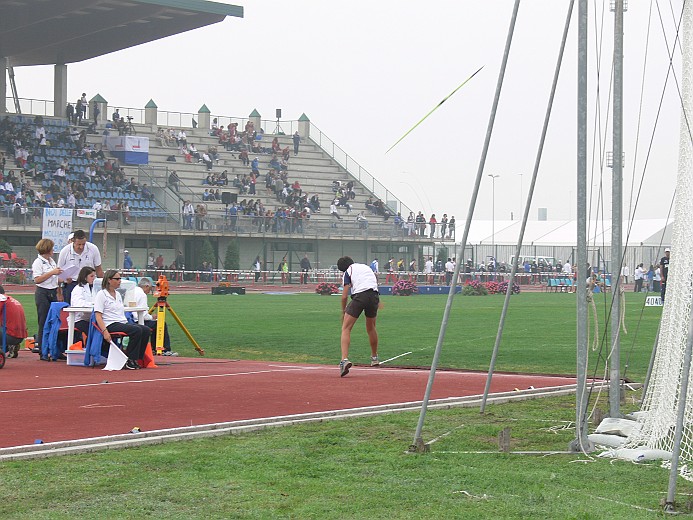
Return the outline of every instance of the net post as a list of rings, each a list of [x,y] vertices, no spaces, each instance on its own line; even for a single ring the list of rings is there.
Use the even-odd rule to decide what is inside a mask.
[[[673,511],[675,499],[676,485],[681,448],[681,444],[683,433],[683,426],[687,401],[690,369],[693,347],[693,316],[689,315],[689,322],[688,333],[681,376],[681,386],[678,398],[678,407],[670,474],[669,479],[668,491],[665,506],[665,511]]]

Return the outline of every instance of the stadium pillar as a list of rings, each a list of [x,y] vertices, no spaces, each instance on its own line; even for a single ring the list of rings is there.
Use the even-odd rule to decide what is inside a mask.
[[[53,115],[56,117],[64,117],[65,113],[65,108],[67,104],[67,65],[63,64],[56,64],[54,67],[54,111]]]
[[[0,63],[2,64],[1,68],[2,72],[0,74],[0,113],[6,113],[7,111],[6,99],[7,95],[7,59],[0,56]]]
[[[108,103],[101,95],[97,93],[88,103],[91,111],[95,103],[99,110],[99,114],[97,118],[97,123],[108,121],[109,117],[107,113],[108,107],[107,108]]]
[[[198,127],[197,127],[201,134],[208,134],[211,127],[210,124],[210,111],[206,105],[207,104],[203,104],[198,111]]]
[[[307,140],[310,136],[310,121],[304,112],[298,120],[298,130],[300,137]]]
[[[254,109],[249,116],[249,120],[253,123],[255,130],[259,133],[260,133],[261,125],[261,116],[259,112],[255,109]]]
[[[158,119],[158,107],[152,99],[145,105],[145,124],[150,125],[153,132],[157,125]]]

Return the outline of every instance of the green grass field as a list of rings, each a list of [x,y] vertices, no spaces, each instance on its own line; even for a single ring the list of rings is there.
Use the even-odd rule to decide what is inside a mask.
[[[313,294],[249,294],[244,296],[172,294],[168,301],[209,357],[338,364],[341,315],[339,296],[326,297]],[[496,367],[500,371],[564,374],[575,374],[576,359],[575,294],[524,293],[512,297]],[[410,355],[399,357],[394,363],[403,365],[430,366],[447,297],[435,296],[383,297],[384,308],[379,313],[380,358],[384,360],[411,351]],[[456,296],[450,317],[439,366],[465,369],[488,370],[503,302],[503,296],[469,297]],[[628,293],[626,297],[626,326],[629,333],[621,336],[622,360],[628,379],[642,380],[645,375],[662,308],[643,307],[644,295]],[[364,323],[357,323],[352,336],[351,359],[358,363],[368,361],[369,351]],[[198,355],[170,316],[168,320],[174,350],[183,355]],[[21,295],[17,298],[24,304],[30,333],[37,331],[33,295]],[[603,338],[605,328],[607,303],[597,297],[598,331]],[[595,369],[599,352],[590,351],[590,375]]]
[[[436,439],[429,454],[405,454],[414,434],[418,413],[405,413],[268,430],[243,435],[0,465],[6,500],[0,501],[1,518],[130,518],[141,515],[156,518],[552,518],[637,519],[661,516],[659,503],[666,493],[668,473],[657,464],[637,465],[573,455],[521,455],[497,453],[497,434],[505,427],[512,428],[512,450],[565,450],[574,435],[574,398],[566,397],[489,406],[483,416],[475,409],[431,410],[428,414],[423,439]],[[224,296],[174,294],[168,299],[209,357],[338,363],[340,299],[309,294]],[[526,293],[513,297],[497,366],[498,370],[575,374],[575,295]],[[383,359],[409,351],[413,354],[399,358],[397,364],[430,365],[446,297],[419,296],[415,297],[385,297],[378,324]],[[487,370],[503,297],[456,297],[441,360],[442,366]],[[627,294],[627,334],[622,341],[622,360],[629,360],[628,378],[641,381],[645,373],[661,310],[643,307],[643,295]],[[352,341],[353,361],[366,362],[368,354],[365,330],[359,324]],[[183,355],[195,355],[181,332],[172,324],[173,347]],[[35,319],[32,296],[20,296],[32,325]],[[684,503],[693,486],[681,480],[678,499]],[[600,332],[604,330],[604,301],[598,301]],[[594,370],[598,352],[590,352],[590,373]],[[635,394],[629,394],[627,407],[635,408]]]

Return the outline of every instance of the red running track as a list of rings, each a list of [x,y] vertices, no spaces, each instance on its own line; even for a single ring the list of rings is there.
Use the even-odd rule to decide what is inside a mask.
[[[423,400],[429,370],[388,368],[353,367],[348,376],[341,379],[336,366],[191,358],[158,358],[156,369],[111,372],[79,366],[68,366],[63,362],[40,362],[35,355],[22,351],[18,359],[9,359],[0,373],[0,398],[2,403],[3,433],[0,437],[0,448],[31,444],[40,438],[44,443],[126,433],[136,426],[142,431],[316,412]],[[475,372],[437,371],[431,399],[483,394],[487,374]],[[519,389],[552,387],[576,383],[574,378],[530,375],[495,374],[491,388],[492,393]]]

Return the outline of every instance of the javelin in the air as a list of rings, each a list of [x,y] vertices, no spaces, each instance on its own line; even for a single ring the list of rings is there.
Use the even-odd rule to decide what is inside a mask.
[[[461,88],[467,83],[479,72],[484,68],[482,66],[461,84],[456,88],[448,95],[443,99],[430,111],[410,129],[395,143],[385,152],[387,153],[391,150],[417,127],[445,102],[451,97]]]

